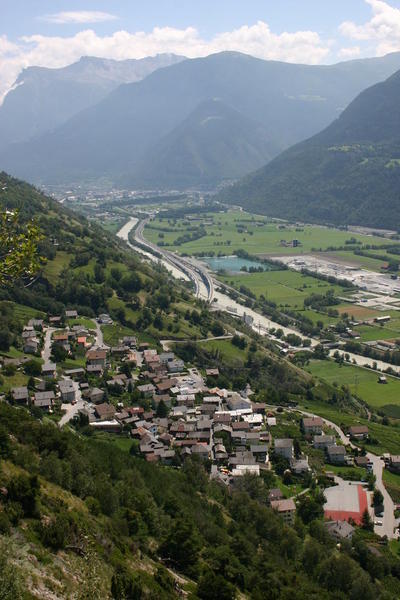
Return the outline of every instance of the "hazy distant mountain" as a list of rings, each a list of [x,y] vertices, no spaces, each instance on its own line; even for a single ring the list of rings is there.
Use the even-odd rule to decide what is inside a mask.
[[[274,216],[306,220],[314,222],[329,222],[339,224],[360,224],[368,226],[400,229],[400,70],[384,82],[375,85],[361,93],[331,125],[316,136],[287,150],[263,168],[222,193],[221,197],[227,201],[240,204],[254,211]]]
[[[266,131],[266,153],[264,160],[295,143],[312,135],[328,125],[359,92],[372,84],[384,79],[400,67],[400,52],[382,58],[353,61],[330,66],[310,66],[268,61],[233,52],[225,52],[202,58],[182,61],[165,69],[159,69],[140,82],[121,85],[99,103],[79,113],[50,133],[37,137],[28,143],[11,146],[0,155],[0,165],[13,173],[35,182],[67,182],[102,178],[114,183],[134,175],[144,160],[149,161],[151,149],[155,151],[154,160],[160,161],[166,135],[180,135],[173,131],[203,102],[215,97]],[[158,163],[161,185],[168,167]],[[186,177],[184,160],[181,172],[175,175],[181,181]],[[219,180],[226,176],[220,171]],[[244,171],[237,170],[236,177]]]
[[[276,154],[276,146],[269,139],[268,132],[264,126],[246,117],[217,98],[200,103],[187,118],[162,139],[149,151],[141,164],[123,180],[124,184],[135,187],[161,185],[166,187],[213,186],[223,180],[235,178],[261,166],[267,158]]]
[[[64,68],[54,69],[39,67],[30,67],[22,71],[0,108],[0,146],[5,147],[8,143],[25,141],[36,135],[39,135],[58,126],[80,111],[97,103],[122,83],[139,81],[160,67],[165,67],[178,62],[184,58],[170,54],[163,54],[138,60],[113,60],[90,57],[83,57],[77,62]]]

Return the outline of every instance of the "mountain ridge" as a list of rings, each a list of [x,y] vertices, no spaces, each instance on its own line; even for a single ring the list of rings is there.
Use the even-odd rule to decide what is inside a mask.
[[[176,127],[203,101],[217,97],[248,118],[258,122],[267,129],[270,141],[276,146],[276,153],[320,130],[329,123],[357,93],[387,73],[392,74],[394,62],[400,67],[400,52],[383,59],[370,59],[363,62],[325,66],[296,65],[274,61],[266,61],[235,52],[223,52],[203,58],[188,59],[154,72],[140,82],[121,85],[99,103],[78,113],[53,130],[27,143],[8,146],[0,155],[0,165],[11,173],[37,183],[55,183],[97,180],[101,178],[114,184],[137,168],[147,152]]]

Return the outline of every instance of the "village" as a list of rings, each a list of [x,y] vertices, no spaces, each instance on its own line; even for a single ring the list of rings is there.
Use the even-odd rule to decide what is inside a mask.
[[[106,435],[131,440],[130,452],[146,461],[179,468],[189,456],[205,462],[211,478],[226,486],[240,486],[244,476],[262,477],[269,487],[268,503],[289,523],[294,523],[298,501],[319,483],[325,490],[324,513],[336,535],[348,537],[354,525],[363,525],[366,510],[372,522],[379,526],[383,510],[383,501],[374,504],[372,465],[362,445],[368,437],[368,426],[355,424],[345,433],[350,443],[345,444],[336,430],[329,427],[321,417],[304,415],[294,407],[273,406],[254,401],[254,393],[249,385],[237,392],[216,386],[219,373],[218,368],[200,369],[185,364],[167,345],[162,349],[151,348],[148,342],[140,342],[133,336],[122,336],[117,346],[110,347],[103,343],[101,325],[113,323],[109,315],[99,315],[92,329],[81,323],[77,311],[71,310],[62,315],[45,319],[31,319],[22,332],[24,358],[4,358],[1,373],[14,368],[31,375],[27,385],[12,388],[2,399],[18,406],[29,406],[37,416],[47,416],[61,427],[68,424],[91,435]],[[387,469],[400,472],[400,457],[385,455]],[[71,354],[80,365],[75,368],[61,368],[60,364]]]

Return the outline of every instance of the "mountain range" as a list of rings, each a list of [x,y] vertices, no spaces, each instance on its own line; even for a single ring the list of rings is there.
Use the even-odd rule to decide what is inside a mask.
[[[259,167],[290,146],[313,135],[328,125],[360,91],[394,73],[400,66],[400,52],[380,58],[351,61],[329,66],[308,66],[262,60],[235,52],[224,52],[203,58],[186,60],[154,72],[138,82],[120,85],[99,102],[79,112],[60,125],[26,142],[9,145],[0,154],[0,166],[12,173],[37,183],[64,183],[102,180],[114,185],[127,185],[132,188],[148,185],[152,187],[203,185],[213,186],[219,182],[238,177]],[[209,101],[216,98],[220,102],[218,111],[224,110],[224,119],[214,120],[215,104]],[[179,160],[170,154],[178,150]],[[205,121],[208,126],[198,126]],[[235,138],[237,146],[232,147]]]
[[[400,230],[400,70],[383,82],[375,85],[362,92],[332,124],[320,133],[284,152],[263,168],[245,178],[237,184],[224,190],[219,196],[228,202],[240,204],[253,211],[283,218],[300,219],[312,222],[327,222],[335,224],[354,224]]]
[[[40,135],[60,125],[82,110],[99,102],[120,84],[139,81],[155,70],[178,62],[184,58],[171,54],[162,54],[141,59],[117,60],[88,57],[82,57],[79,61],[64,68],[31,67],[24,69],[18,77],[13,87],[6,96],[0,108],[0,149],[11,143],[26,141],[36,135]]]

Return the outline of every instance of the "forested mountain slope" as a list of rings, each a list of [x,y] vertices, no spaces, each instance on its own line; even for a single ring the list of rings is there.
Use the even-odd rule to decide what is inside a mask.
[[[392,229],[400,229],[400,71],[382,83],[379,83],[360,94],[349,106],[340,117],[321,133],[283,153],[269,164],[232,187],[224,190],[220,197],[226,201],[242,205],[251,210],[277,217],[338,224],[354,224]]]

